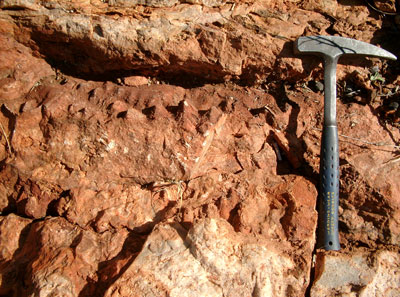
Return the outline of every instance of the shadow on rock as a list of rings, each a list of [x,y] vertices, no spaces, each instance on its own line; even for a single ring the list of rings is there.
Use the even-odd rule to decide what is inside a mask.
[[[80,297],[97,296],[103,296],[108,289],[131,265],[141,251],[144,244],[155,225],[165,219],[169,211],[176,206],[176,202],[171,201],[167,206],[156,214],[154,220],[136,228],[131,232],[129,234],[125,241],[121,250],[114,258],[99,263],[95,279],[89,279],[87,283],[78,296]]]
[[[32,236],[31,230],[35,222],[31,222],[24,227],[20,232],[18,243],[18,247],[13,254],[12,258],[2,263],[0,261],[0,271],[2,271],[2,281],[0,285],[0,296],[26,296],[32,294],[32,288],[28,280],[31,279],[32,271],[32,262],[39,257],[39,249],[37,244],[27,246],[27,243],[31,241],[30,237]]]
[[[99,263],[96,279],[89,279],[85,287],[81,291],[78,296],[80,297],[99,296],[103,296],[109,287],[128,269],[140,252],[147,238],[147,235],[141,235],[133,232],[132,231],[126,239],[120,252],[114,258]]]
[[[304,160],[303,156],[306,151],[306,145],[304,139],[296,137],[296,132],[298,128],[298,124],[301,105],[288,97],[288,91],[283,82],[273,90],[272,89],[271,94],[282,112],[287,112],[290,108],[290,113],[288,123],[283,132],[271,134],[268,139],[270,143],[276,141],[281,149],[282,159],[277,165],[277,174],[280,175],[294,174],[304,177],[315,184],[318,179],[317,174],[312,167]]]

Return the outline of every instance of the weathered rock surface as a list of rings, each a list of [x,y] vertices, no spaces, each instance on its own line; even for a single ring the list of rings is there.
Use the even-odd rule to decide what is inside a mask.
[[[97,277],[96,273],[100,269],[107,269],[108,261],[113,261],[113,267],[105,276],[112,278],[114,270],[118,274],[118,266],[130,259],[141,247],[141,240],[139,235],[134,241],[126,229],[115,232],[109,231],[99,234],[89,230],[83,230],[69,223],[64,218],[48,218],[42,221],[34,221],[20,218],[12,214],[1,218],[0,228],[4,237],[11,229],[13,233],[11,237],[5,237],[14,241],[2,243],[1,269],[2,273],[0,288],[1,295],[6,296],[78,296],[91,280],[96,281]],[[102,282],[107,283],[107,279],[103,278]],[[126,247],[124,251],[120,251],[122,247]],[[125,254],[129,249],[129,255]]]
[[[251,84],[261,83],[267,78],[281,79],[293,81],[309,73],[304,71],[300,60],[294,58],[289,42],[303,34],[325,34],[331,25],[330,18],[341,16],[334,24],[334,32],[367,41],[372,39],[371,32],[375,32],[382,27],[382,23],[369,16],[367,8],[358,6],[340,6],[334,1],[305,1],[300,5],[292,1],[250,1],[234,3],[223,1],[179,1],[175,0],[155,1],[69,1],[46,2],[9,0],[2,3],[2,18],[12,16],[18,27],[13,28],[17,39],[33,48],[36,54],[44,56],[64,71],[81,77],[101,79],[124,76],[129,73],[164,77],[164,79],[181,85],[192,84],[193,80],[204,82],[222,81],[232,79]],[[353,71],[347,67],[343,75]]]
[[[338,34],[392,47],[387,37],[388,25],[362,5],[343,5],[334,1],[251,1],[234,3],[223,1],[63,1],[7,0],[0,3],[0,211],[0,296],[11,296],[395,296],[399,294],[400,197],[398,156],[400,136],[396,111],[387,111],[389,103],[398,101],[399,67],[374,60],[355,59],[357,66],[339,65],[339,84],[338,119],[340,139],[341,185],[340,222],[342,253],[314,253],[317,216],[316,207],[320,138],[322,123],[322,94],[313,92],[307,86],[309,79],[320,80],[322,72],[315,58],[294,58],[291,41],[303,34]],[[374,65],[387,81],[372,81],[369,68]]]
[[[400,284],[400,256],[397,251],[381,250],[377,252],[360,251],[354,250],[351,255],[339,254],[322,255],[318,261],[316,281],[311,291],[311,296],[333,296],[339,294],[342,296],[397,296],[400,294],[399,282]]]
[[[251,240],[246,236],[234,232],[233,228],[224,220],[206,219],[195,224],[185,237],[187,231],[179,226],[169,225],[156,227],[145,243],[141,252],[132,264],[120,278],[110,288],[104,296],[231,296],[298,296],[304,294],[305,286],[308,280],[308,273],[295,264],[291,257],[282,252],[282,247],[273,242],[267,242]]]

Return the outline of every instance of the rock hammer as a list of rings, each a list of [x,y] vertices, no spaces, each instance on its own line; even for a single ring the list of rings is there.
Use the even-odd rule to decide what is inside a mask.
[[[326,250],[340,250],[338,218],[339,196],[339,149],[338,132],[336,118],[336,74],[337,62],[342,55],[360,55],[377,57],[396,60],[396,56],[383,49],[373,45],[353,39],[335,36],[304,36],[297,39],[294,45],[294,50],[295,54],[308,54],[320,56],[323,60],[324,70],[324,118],[321,145],[320,160],[319,212],[317,243],[317,248],[322,248]]]

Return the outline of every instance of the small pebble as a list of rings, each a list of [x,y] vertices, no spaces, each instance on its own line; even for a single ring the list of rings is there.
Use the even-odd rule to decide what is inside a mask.
[[[309,87],[314,91],[318,92],[322,92],[324,89],[324,84],[322,82],[318,81],[310,81],[309,83]]]
[[[394,101],[390,103],[385,109],[385,115],[386,117],[396,114],[397,111],[400,110],[399,107],[399,103]]]
[[[315,81],[315,87],[318,91],[322,92],[324,89],[324,85],[323,83],[319,81]]]
[[[372,74],[373,75],[379,72],[379,66],[376,65],[370,68],[371,75]]]
[[[389,109],[392,110],[397,110],[399,107],[399,103],[397,102],[391,102],[388,106]]]

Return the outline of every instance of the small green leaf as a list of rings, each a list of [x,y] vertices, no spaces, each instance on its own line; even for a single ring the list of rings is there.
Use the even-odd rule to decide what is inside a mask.
[[[383,78],[381,74],[379,72],[375,72],[374,74],[370,76],[370,80],[373,81],[381,81],[383,83],[385,82],[385,78]]]

